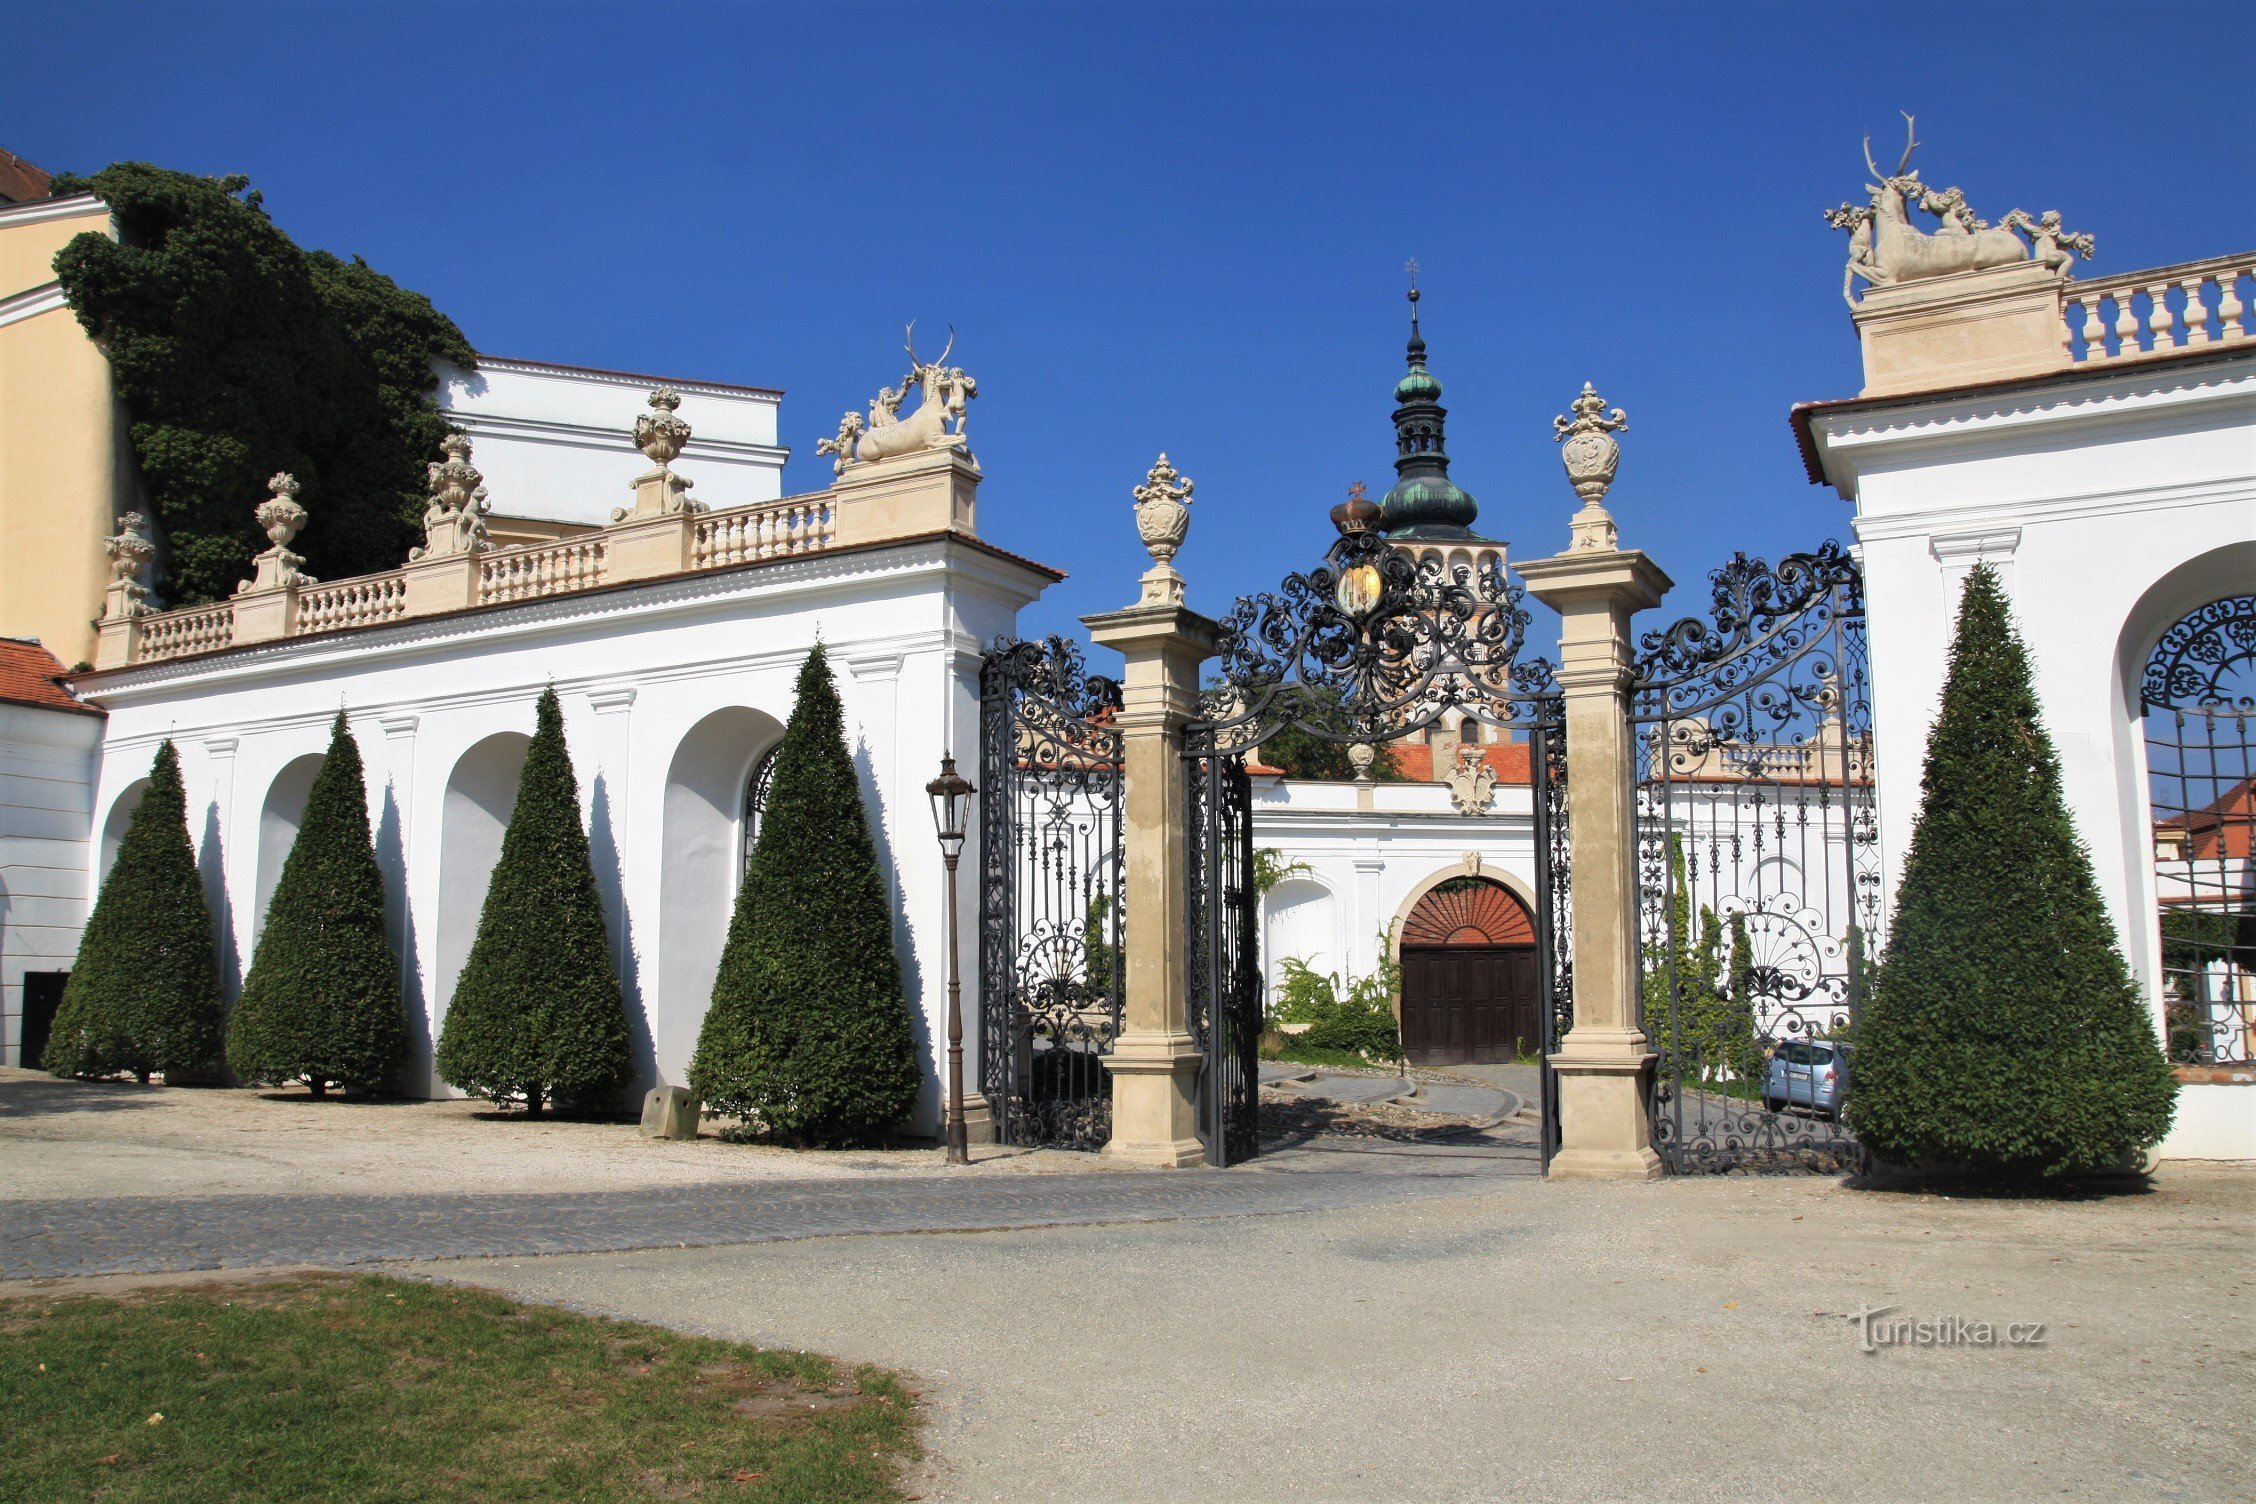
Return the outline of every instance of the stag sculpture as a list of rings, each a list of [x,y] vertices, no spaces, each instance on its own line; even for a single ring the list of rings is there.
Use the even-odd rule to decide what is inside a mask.
[[[951,325],[947,344],[936,361],[923,362],[914,348],[912,321],[907,330],[906,349],[911,368],[900,388],[886,387],[872,404],[867,424],[857,415],[847,415],[836,438],[820,442],[817,452],[836,455],[836,468],[935,449],[966,448],[968,402],[977,395],[977,383],[961,369],[946,364],[956,334]],[[911,388],[919,393],[919,406],[905,417],[898,416],[898,408]]]
[[[1975,215],[1960,188],[1935,189],[1924,183],[1910,161],[1918,146],[1914,117],[1907,113],[1907,144],[1894,172],[1883,173],[1872,157],[1869,134],[1864,139],[1864,161],[1874,181],[1866,185],[1869,201],[1861,206],[1845,203],[1825,216],[1831,226],[1851,233],[1850,256],[1844,273],[1843,296],[1854,307],[1853,282],[1860,276],[1875,287],[2035,260],[2063,276],[2077,253],[2089,258],[2093,248],[2092,236],[2062,233],[2057,210],[2037,220],[2017,208],[1995,226]],[[1922,231],[1910,219],[1913,205],[1941,221],[1934,233]],[[2022,240],[2016,229],[2027,231],[2033,244]]]

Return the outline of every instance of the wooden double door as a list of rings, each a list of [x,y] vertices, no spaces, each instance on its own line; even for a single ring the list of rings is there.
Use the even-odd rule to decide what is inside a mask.
[[[1542,1051],[1537,956],[1534,945],[1456,945],[1402,948],[1402,1032],[1404,1051],[1409,1063],[1435,1066],[1481,1063],[1504,1063]]]

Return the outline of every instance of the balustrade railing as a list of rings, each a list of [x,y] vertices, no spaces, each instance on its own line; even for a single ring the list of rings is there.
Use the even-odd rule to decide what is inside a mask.
[[[832,545],[836,534],[836,514],[833,499],[824,493],[702,514],[695,519],[691,557],[693,569],[719,568],[819,550]]]
[[[592,588],[605,582],[606,543],[600,534],[569,539],[553,544],[515,547],[478,556],[477,602],[482,605],[526,600]]]
[[[303,635],[337,629],[364,626],[404,618],[407,614],[406,578],[398,572],[350,578],[342,581],[299,589],[291,629],[293,635]]]
[[[139,619],[138,657],[143,660],[166,659],[230,647],[234,632],[234,604],[230,602],[149,615]]]
[[[2065,283],[2062,289],[2063,320],[2062,349],[2069,363],[2088,364],[2129,359],[2184,349],[2237,344],[2256,337],[2256,289],[2244,284],[2256,282],[2256,253],[2245,253],[2101,279]]]

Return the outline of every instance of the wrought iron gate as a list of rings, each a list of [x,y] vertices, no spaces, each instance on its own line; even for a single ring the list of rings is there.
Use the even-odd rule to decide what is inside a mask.
[[[1553,900],[1565,881],[1550,872],[1552,853],[1565,845],[1564,765],[1552,664],[1521,656],[1528,622],[1524,588],[1509,580],[1496,555],[1476,565],[1391,543],[1370,527],[1378,508],[1365,500],[1333,513],[1342,533],[1319,568],[1286,577],[1277,592],[1241,597],[1223,622],[1218,681],[1185,733],[1190,941],[1186,956],[1193,1024],[1205,1052],[1202,1117],[1209,1161],[1224,1166],[1251,1156],[1258,1147],[1258,1040],[1265,1020],[1246,753],[1288,725],[1338,745],[1374,745],[1423,730],[1455,713],[1499,732],[1532,736],[1542,766],[1538,895],[1545,912],[1537,914],[1555,1047],[1566,996],[1564,935]]]
[[[1077,645],[1054,636],[1039,643],[1003,639],[984,659],[981,672],[980,1008],[978,1079],[1002,1143],[1095,1150],[1110,1138],[1110,1092],[1105,1065],[1121,1026],[1125,957],[1121,947],[1123,843],[1121,738],[1113,723],[1121,704],[1118,684],[1085,672]]]
[[[2173,1060],[2187,1065],[2246,1066],[2256,1059],[2256,888],[2249,860],[2256,847],[2256,593],[2212,600],[2179,620],[2164,633],[2147,659],[2141,690],[2168,1050]]]
[[[1743,554],[1712,575],[1712,610],[1642,637],[1632,693],[1643,1024],[1659,1056],[1652,1102],[1655,1147],[1671,1171],[1851,1166],[1862,1156],[1840,1113],[1853,1084],[1853,1029],[1881,926],[1870,704],[1861,575],[1845,551],[1830,541],[1814,553],[1786,555],[1775,568]]]
[[[1536,920],[1539,980],[1543,991],[1543,1040],[1538,1072],[1541,1163],[1546,1173],[1561,1144],[1558,1078],[1552,1061],[1573,1021],[1571,848],[1567,801],[1567,758],[1562,698],[1548,693],[1536,699],[1530,735],[1538,909]]]

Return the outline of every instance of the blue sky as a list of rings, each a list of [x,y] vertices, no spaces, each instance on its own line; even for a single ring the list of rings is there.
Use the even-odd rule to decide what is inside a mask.
[[[1141,567],[1127,494],[1162,448],[1199,487],[1183,567],[1205,611],[1315,560],[1349,481],[1392,482],[1391,386],[1402,368],[1404,260],[1420,260],[1433,372],[1445,383],[1454,477],[1482,501],[1482,529],[1528,559],[1563,548],[1572,506],[1548,425],[1587,379],[1631,415],[1613,504],[1625,533],[1680,580],[1670,613],[1698,609],[1703,574],[1738,549],[1773,555],[1847,533],[1847,504],[1805,481],[1786,419],[1792,402],[1855,394],[1859,355],[1838,290],[1845,245],[1820,212],[1861,192],[1860,132],[1893,162],[1905,109],[1918,114],[1925,176],[1962,187],[1982,215],[2053,208],[2099,239],[2092,275],[2200,258],[2255,244],[2242,11],[2230,6],[1086,5],[72,5],[7,3],[0,144],[44,166],[89,171],[120,157],[254,179],[276,220],[303,243],[356,254],[434,299],[487,352],[784,387],[791,491],[828,483],[813,444],[898,373],[901,326],[911,318],[977,377],[982,532],[1072,574],[1021,621],[1029,635],[1129,603]]]

